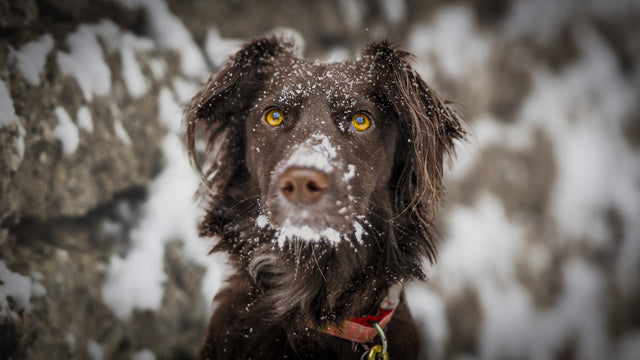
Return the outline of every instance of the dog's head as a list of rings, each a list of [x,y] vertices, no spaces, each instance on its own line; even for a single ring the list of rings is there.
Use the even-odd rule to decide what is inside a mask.
[[[438,98],[407,62],[409,54],[395,49],[386,41],[371,43],[354,61],[324,64],[302,60],[294,42],[274,36],[255,40],[243,47],[216,76],[212,77],[192,101],[186,112],[188,141],[192,158],[200,170],[195,152],[195,128],[204,125],[208,139],[208,148],[205,161],[210,163],[203,172],[204,184],[212,190],[209,210],[201,227],[202,234],[241,238],[244,242],[259,241],[257,233],[267,234],[282,247],[291,242],[318,244],[354,243],[356,247],[387,238],[383,247],[390,249],[385,256],[397,259],[405,255],[414,264],[419,257],[435,258],[435,243],[430,220],[439,200],[444,157],[453,150],[453,140],[464,136],[458,117]]]

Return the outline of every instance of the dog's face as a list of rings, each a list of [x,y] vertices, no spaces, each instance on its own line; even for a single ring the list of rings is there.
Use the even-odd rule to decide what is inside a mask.
[[[247,169],[259,188],[260,217],[257,225],[279,228],[279,242],[295,237],[312,241],[327,240],[335,243],[348,234],[357,234],[360,240],[373,191],[386,192],[393,165],[395,146],[398,137],[397,118],[388,101],[376,94],[377,89],[372,64],[362,60],[351,63],[313,64],[291,56],[282,56],[272,64],[274,70],[252,105],[244,122],[246,145],[244,150]]]
[[[419,274],[419,258],[436,256],[430,218],[439,198],[443,158],[453,148],[453,140],[463,135],[457,116],[441,102],[405,60],[408,54],[394,49],[388,42],[373,43],[366,48],[357,59],[349,62],[325,64],[306,61],[295,51],[295,44],[275,37],[254,40],[237,53],[219,74],[211,79],[189,105],[186,113],[189,148],[196,164],[194,132],[197,126],[204,126],[209,139],[207,156],[212,165],[202,175],[207,186],[216,190],[210,201],[210,208],[201,226],[202,235],[221,235],[238,252],[251,252],[249,244],[266,240],[278,242],[281,247],[292,240],[309,243],[365,245],[376,242],[379,254],[395,261],[388,266]]]

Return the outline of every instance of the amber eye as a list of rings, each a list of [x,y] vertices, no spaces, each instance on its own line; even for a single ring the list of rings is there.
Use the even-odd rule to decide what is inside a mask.
[[[274,108],[265,113],[264,118],[265,122],[272,126],[277,126],[281,124],[283,120],[283,115],[281,110],[276,108]]]
[[[358,113],[353,116],[351,126],[354,130],[356,130],[360,132],[364,131],[370,128],[371,124],[371,122],[367,115],[366,115],[362,113]]]

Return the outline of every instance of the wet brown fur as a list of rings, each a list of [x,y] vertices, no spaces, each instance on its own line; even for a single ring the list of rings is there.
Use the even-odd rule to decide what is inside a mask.
[[[258,178],[269,178],[266,170],[258,171],[247,149],[254,139],[248,139],[247,121],[261,111],[255,104],[269,91],[275,73],[288,64],[300,64],[314,70],[316,66],[298,57],[291,42],[274,36],[256,39],[243,47],[217,75],[212,76],[186,109],[188,147],[195,166],[203,175],[204,190],[200,193],[208,200],[208,210],[200,228],[201,236],[220,238],[212,251],[228,253],[235,272],[215,298],[217,304],[201,354],[202,359],[359,359],[363,350],[348,341],[321,333],[317,329],[328,324],[339,323],[349,316],[375,314],[389,287],[395,283],[424,278],[421,262],[436,260],[437,236],[431,222],[442,193],[441,184],[444,158],[453,153],[453,141],[464,136],[458,117],[436,95],[410,66],[408,53],[395,48],[387,41],[375,42],[365,48],[358,59],[342,67],[348,77],[357,70],[367,76],[368,81],[354,97],[366,92],[385,120],[379,124],[378,142],[347,139],[350,135],[337,135],[338,140],[345,138],[342,150],[357,141],[365,151],[385,147],[385,153],[390,153],[388,163],[382,162],[378,174],[362,172],[362,183],[377,181],[365,202],[367,208],[363,213],[368,225],[364,241],[356,241],[353,237],[334,245],[322,242],[289,241],[281,247],[274,243],[275,230],[256,226],[255,218],[260,214],[261,199],[265,196]],[[404,300],[386,329],[389,338],[391,359],[416,359],[419,349],[417,331]],[[205,159],[211,163],[201,170],[195,147],[195,133],[198,128],[204,129],[208,144]],[[275,151],[269,156],[273,158],[282,155]],[[279,160],[262,157],[266,162]]]

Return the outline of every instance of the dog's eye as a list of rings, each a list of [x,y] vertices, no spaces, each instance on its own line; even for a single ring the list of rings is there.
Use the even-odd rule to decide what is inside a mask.
[[[265,112],[264,118],[265,122],[272,126],[277,126],[281,124],[283,120],[283,116],[282,111],[276,108],[269,110],[266,114]]]
[[[371,124],[371,122],[368,116],[362,113],[357,113],[353,116],[351,124],[352,129],[353,129],[360,132],[364,131],[370,128]]]

